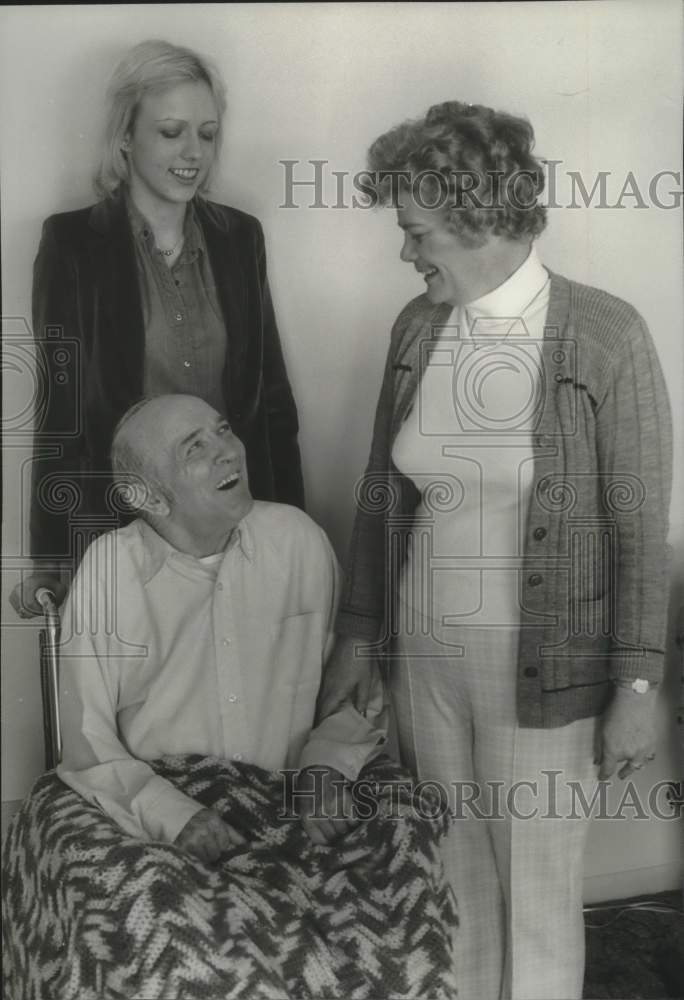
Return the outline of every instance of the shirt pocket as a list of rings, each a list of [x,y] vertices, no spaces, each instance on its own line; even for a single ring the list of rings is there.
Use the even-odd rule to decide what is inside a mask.
[[[303,685],[320,685],[326,636],[324,630],[323,616],[321,612],[302,612],[285,616],[270,623],[270,637],[276,666],[275,671],[276,686],[294,688]]]
[[[325,639],[324,616],[319,612],[305,612],[285,616],[272,622],[268,627],[273,659],[272,687],[263,693],[269,707],[265,717],[274,712],[278,722],[262,734],[264,758],[272,768],[281,766],[296,767],[302,749],[314,724],[316,702],[321,680]]]

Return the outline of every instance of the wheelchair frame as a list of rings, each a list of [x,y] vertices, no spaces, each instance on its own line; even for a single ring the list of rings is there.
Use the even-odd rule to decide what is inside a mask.
[[[43,717],[45,764],[47,770],[53,770],[60,762],[62,746],[59,701],[59,674],[58,651],[61,628],[61,621],[58,607],[53,593],[46,588],[40,588],[36,594],[36,599],[43,609],[46,624],[39,634],[40,660],[40,675]]]

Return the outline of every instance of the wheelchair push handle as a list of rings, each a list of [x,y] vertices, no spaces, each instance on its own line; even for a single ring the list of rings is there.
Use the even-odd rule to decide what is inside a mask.
[[[45,616],[58,615],[58,609],[54,593],[46,587],[41,587],[36,590],[35,597],[36,601],[43,609]]]
[[[40,642],[41,662],[40,666],[44,729],[45,758],[47,770],[56,767],[60,760],[62,747],[61,734],[61,724],[59,706],[59,682],[58,649],[61,621],[59,611],[54,593],[44,586],[36,591],[35,600],[43,609],[45,617],[45,629],[40,632]]]

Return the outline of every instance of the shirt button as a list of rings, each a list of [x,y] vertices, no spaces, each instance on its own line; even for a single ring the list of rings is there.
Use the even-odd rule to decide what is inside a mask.
[[[242,753],[238,752],[233,754],[233,758],[231,758],[235,761],[242,761],[243,757]]]
[[[183,317],[182,313],[178,312],[177,314],[176,312],[176,319],[178,322],[182,321]]]
[[[528,582],[530,586],[535,587],[539,586],[543,581],[542,575],[538,574],[533,574],[528,578]]]
[[[545,538],[547,534],[547,530],[542,527],[537,527],[534,531],[534,538],[539,541]]]
[[[187,360],[183,362],[185,368],[189,368],[191,367],[191,363]]]
[[[227,637],[224,637],[222,640],[222,645],[226,646],[230,645],[231,640]]]
[[[235,694],[231,694],[230,696],[229,694],[228,700],[230,703],[234,703],[238,700],[236,695]]]
[[[538,668],[530,666],[524,669],[524,676],[529,678],[533,678],[538,676]]]

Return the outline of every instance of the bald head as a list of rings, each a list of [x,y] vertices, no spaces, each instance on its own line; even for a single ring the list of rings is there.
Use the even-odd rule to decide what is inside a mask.
[[[122,490],[129,506],[142,512],[146,500],[150,493],[160,493],[165,496],[164,484],[160,479],[156,461],[159,441],[155,447],[155,428],[163,425],[164,413],[171,409],[176,396],[167,395],[158,397],[147,397],[133,404],[120,420],[115,428],[111,450],[111,463],[115,481]]]
[[[136,509],[167,537],[169,531],[175,532],[172,542],[177,542],[180,531],[183,544],[191,543],[212,531],[215,536],[238,523],[251,507],[244,448],[223,416],[200,398],[180,394],[154,397],[142,400],[129,409],[115,429],[111,455],[115,480],[125,491],[129,505]]]

